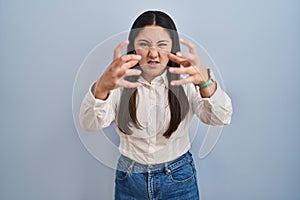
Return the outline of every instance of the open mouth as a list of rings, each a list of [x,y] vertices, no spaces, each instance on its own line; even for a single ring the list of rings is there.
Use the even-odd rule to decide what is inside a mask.
[[[161,63],[157,61],[156,61],[149,61],[148,64],[151,65],[157,65]]]

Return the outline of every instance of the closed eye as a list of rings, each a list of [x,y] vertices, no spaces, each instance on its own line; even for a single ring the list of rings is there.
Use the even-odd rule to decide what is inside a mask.
[[[150,47],[150,44],[148,43],[142,42],[138,44],[140,45],[138,46],[145,47]]]
[[[164,47],[168,45],[165,43],[161,43],[157,45],[159,46],[157,47]]]

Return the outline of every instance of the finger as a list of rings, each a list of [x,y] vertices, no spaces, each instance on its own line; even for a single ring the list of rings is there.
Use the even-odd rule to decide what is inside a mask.
[[[126,54],[128,55],[121,56],[118,60],[123,63],[124,63],[128,62],[132,60],[133,61],[138,61],[142,58],[141,57],[140,55],[132,54]]]
[[[122,49],[129,44],[129,41],[127,40],[122,42],[114,49],[114,57],[113,58],[115,59],[121,57],[122,54],[121,53]]]
[[[171,54],[168,54],[169,59],[174,62],[184,66],[184,67],[188,67],[192,64],[190,62],[183,58],[176,55],[169,53]]]
[[[185,39],[180,39],[180,43],[181,43],[188,47],[189,48],[189,52],[193,54],[197,54],[196,48],[194,44],[191,42]]]
[[[184,60],[186,60],[192,64],[195,65],[196,59],[195,61],[196,57],[195,54],[190,53],[186,52],[177,52],[176,55],[180,58]]]
[[[129,60],[129,61],[124,63],[123,65],[122,63],[122,68],[129,69],[133,67],[137,64],[139,60]]]
[[[135,88],[141,86],[141,83],[137,82],[130,82],[123,79],[121,79],[118,84],[119,87],[130,88]]]
[[[125,74],[125,76],[137,76],[141,74],[143,72],[141,70],[135,69],[132,69],[128,70]]]
[[[170,60],[179,64],[182,64],[180,63],[184,61],[184,59],[177,56],[171,53],[170,54],[169,52],[168,57]]]
[[[195,69],[192,67],[181,68],[177,67],[170,67],[169,70],[171,73],[176,74],[188,74],[190,75],[195,74]]]
[[[177,80],[175,80],[171,81],[171,85],[176,86],[177,86],[189,83],[193,83],[194,78],[190,76],[188,76],[188,77],[183,79]]]

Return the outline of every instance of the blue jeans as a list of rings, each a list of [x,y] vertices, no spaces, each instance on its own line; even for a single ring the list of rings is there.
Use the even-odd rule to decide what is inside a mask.
[[[187,152],[175,160],[167,163],[152,165],[142,165],[122,155],[121,155],[119,159],[115,177],[115,200],[199,200],[199,193],[197,183],[197,178],[196,171],[191,153]]]

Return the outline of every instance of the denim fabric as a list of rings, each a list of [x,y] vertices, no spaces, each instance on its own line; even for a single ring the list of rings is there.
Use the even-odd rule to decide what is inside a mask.
[[[115,177],[115,200],[199,200],[199,193],[197,183],[197,176],[192,156],[189,151],[175,160],[168,163],[153,165],[144,165],[137,163],[130,159],[122,155],[120,156]]]

